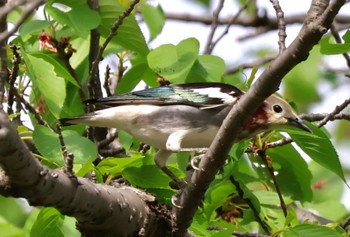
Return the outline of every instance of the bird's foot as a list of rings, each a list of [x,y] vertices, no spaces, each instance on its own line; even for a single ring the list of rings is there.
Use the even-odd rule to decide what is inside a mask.
[[[182,191],[183,190],[180,190],[171,197],[171,202],[174,207],[179,208],[183,208],[183,206],[179,205],[178,202],[180,200],[178,200],[181,195]]]
[[[202,170],[203,172],[203,169],[199,168],[199,164],[201,159],[205,156],[205,154],[201,154],[201,155],[196,156],[192,158],[190,162],[191,166],[194,170]]]

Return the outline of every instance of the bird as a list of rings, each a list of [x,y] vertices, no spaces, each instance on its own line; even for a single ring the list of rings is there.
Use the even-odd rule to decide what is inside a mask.
[[[155,155],[155,164],[173,180],[178,183],[179,179],[166,167],[167,160],[173,152],[203,152],[210,146],[223,121],[235,103],[246,93],[232,85],[214,82],[202,83],[173,84],[141,90],[110,97],[88,99],[85,103],[103,108],[83,115],[60,119],[62,125],[80,124],[95,127],[117,128],[125,131],[146,144],[158,149]],[[238,136],[238,140],[251,138],[260,133],[288,127],[296,127],[311,133],[310,128],[300,119],[290,105],[282,98],[274,94],[264,101],[245,125]]]

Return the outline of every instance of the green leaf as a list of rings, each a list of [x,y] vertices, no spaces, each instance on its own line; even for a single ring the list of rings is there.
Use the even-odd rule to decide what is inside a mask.
[[[260,191],[253,191],[253,193],[258,199],[261,205],[280,206],[280,200],[277,193],[275,192],[268,191],[262,190],[258,190]],[[290,198],[288,198],[284,197],[284,200],[287,205],[292,203],[294,201]]]
[[[72,130],[64,130],[66,131],[62,131],[62,135],[67,148],[68,152],[72,152],[74,155],[74,164],[78,164],[83,165],[90,162],[94,161],[97,157],[97,153],[98,154],[96,145],[90,140],[82,136],[76,132]]]
[[[79,88],[71,84],[67,84],[66,90],[67,92],[65,102],[60,115],[60,118],[64,118],[79,115],[85,113],[81,99],[79,93]],[[85,129],[85,126],[80,125],[74,127],[80,127],[80,134],[82,134]],[[64,128],[64,130],[73,128],[74,126],[68,128]]]
[[[143,165],[147,165],[154,164],[154,162],[152,158],[147,156],[146,157],[140,153],[132,153],[131,157],[124,158],[120,158],[110,157],[103,160],[98,164],[97,169],[99,169],[101,173],[105,174],[109,174],[114,176],[119,175],[124,171],[124,169],[131,167],[142,167]]]
[[[345,43],[350,43],[350,30],[347,30],[343,36],[342,35],[342,39],[343,39]]]
[[[28,40],[32,35],[38,35],[46,28],[52,24],[48,21],[44,20],[31,20],[24,23],[23,23],[19,29],[19,32],[22,39],[24,41]]]
[[[324,226],[308,224],[302,224],[291,228],[287,231],[285,232],[285,236],[292,237],[321,237],[319,236],[326,237],[341,237],[342,235],[335,230]]]
[[[76,226],[77,222],[76,218],[68,216],[65,216],[62,224],[60,228],[65,237],[81,237],[81,234]]]
[[[27,53],[22,50],[22,55],[26,63],[28,69],[28,73],[33,83],[33,87],[39,91],[42,96],[36,95],[37,99],[43,97],[48,108],[53,115],[58,119],[63,106],[66,94],[65,89],[65,80],[63,76],[64,74],[61,70],[59,75],[56,71],[57,66],[58,68],[58,63],[52,64],[52,62],[49,62],[44,59],[45,56],[36,54],[32,55]]]
[[[312,185],[313,183],[313,203],[321,203],[333,200],[340,203],[343,195],[344,195],[344,184],[341,182],[339,182],[339,177],[335,173],[328,169],[320,165],[314,161],[310,161],[309,164],[309,168],[313,176]]]
[[[62,166],[64,162],[58,135],[48,128],[44,126],[36,126],[33,135],[34,144],[41,154],[56,164]],[[92,162],[97,156],[97,149],[95,144],[88,139],[81,136],[77,133],[71,130],[66,130],[62,132],[62,134],[68,151],[74,153],[74,164],[78,164],[82,165],[88,162]]]
[[[312,129],[313,134],[295,130],[288,130],[289,134],[295,143],[312,159],[319,164],[327,169],[331,170],[333,172],[337,175],[346,183],[346,182],[340,161],[337,153],[334,147],[329,138],[323,130],[308,122],[308,126]]]
[[[25,233],[19,228],[8,222],[0,216],[0,229],[1,237],[20,237],[25,236]]]
[[[230,181],[226,179],[227,180],[221,180],[221,182],[217,182],[213,185],[210,186],[205,195],[204,212],[208,219],[211,217],[214,211],[225,203],[229,197],[229,195],[235,192],[235,189]]]
[[[50,3],[58,3],[66,6],[68,10],[67,11],[63,11],[51,5],[46,5],[45,9],[49,15],[55,19],[55,20],[63,25],[66,25],[74,29],[76,34],[83,38],[87,36],[90,30],[96,28],[99,24],[101,20],[100,16],[97,12],[90,9],[86,3],[86,0],[77,0],[73,1],[65,0],[57,0]]]
[[[150,5],[145,2],[141,2],[141,12],[145,21],[150,32],[150,41],[151,41],[162,31],[165,21],[165,15],[160,5],[154,6]]]
[[[166,79],[171,81],[174,83],[180,83],[184,81],[198,57],[199,47],[199,42],[194,38],[189,38],[182,41],[177,45],[168,44],[162,45],[150,52],[147,57],[149,67],[156,73],[162,76]]]
[[[320,203],[306,203],[302,206],[314,212],[323,217],[333,221],[336,222],[340,220],[347,215],[347,211],[345,206],[338,201],[340,200],[327,200],[327,201]]]
[[[350,43],[330,43],[330,39],[333,37],[330,35],[321,39],[320,44],[320,52],[325,55],[334,55],[339,54],[346,53],[350,51]],[[346,39],[346,36],[345,37]]]
[[[29,214],[17,200],[13,198],[6,198],[2,196],[0,196],[0,207],[1,205],[0,212],[0,216],[4,218],[9,222],[15,226],[19,227],[23,226]],[[2,233],[1,230],[0,233]]]
[[[64,165],[62,152],[60,148],[60,145],[57,134],[56,134],[51,130],[48,128],[44,126],[38,125],[40,126],[35,126],[33,134],[33,140],[36,147],[42,156],[44,156],[57,165],[62,166]]]
[[[142,77],[142,75],[148,68],[147,62],[143,61],[145,62],[142,62],[132,66],[124,75],[118,84],[117,89],[117,94],[120,94],[129,92],[136,87],[137,84],[141,81]]]
[[[64,236],[60,228],[60,226],[62,222],[63,216],[54,208],[43,208],[40,212],[35,223],[34,223],[30,233],[30,236],[41,236],[60,237],[64,237]]]
[[[118,136],[121,144],[124,148],[124,150],[125,148],[127,152],[128,151],[132,145],[135,139],[135,138],[128,133],[122,130],[119,130],[118,132]]]
[[[312,193],[311,186],[312,175],[308,168],[308,166],[304,159],[300,155],[291,144],[282,146],[267,150],[267,154],[272,158],[274,168],[277,173],[278,171],[276,178],[283,193],[290,196],[295,200],[306,201],[311,201],[312,197]],[[290,181],[293,180],[293,182]]]
[[[187,77],[186,81],[187,83],[192,82],[201,82],[205,81],[210,82],[217,82],[221,81],[221,78],[225,72],[226,68],[225,62],[220,58],[216,56],[210,55],[200,55],[194,64],[190,72]]]
[[[321,70],[310,70],[310,68],[318,68],[320,64],[321,56],[319,52],[319,46],[316,45],[311,51],[307,61],[305,61],[299,64],[288,73],[283,80],[285,85],[284,97],[289,99],[295,102],[301,110],[306,109],[307,105],[310,103],[318,101],[320,97],[317,89],[318,83],[322,77],[320,71]],[[305,83],[305,78],[307,78],[307,83]]]
[[[55,73],[59,76],[65,79],[77,87],[79,87],[78,83],[76,81],[73,77],[69,72],[66,67],[61,64],[57,59],[53,57],[48,54],[39,52],[35,52],[30,54],[30,55],[38,58],[40,58],[51,64],[54,68]]]
[[[132,50],[142,55],[146,55],[149,51],[147,44],[139,26],[134,16],[130,15],[124,19],[122,24],[117,31],[117,35],[111,41],[124,47],[124,48]],[[119,16],[125,11],[125,7],[118,3],[118,1],[112,0],[100,0],[99,3],[101,19],[101,35],[105,38],[110,34],[112,25],[117,21]]]
[[[131,157],[125,158],[115,158],[113,157],[105,159],[98,164],[97,168],[100,172],[104,174],[108,174],[112,176],[116,176],[121,175],[126,179],[134,186],[146,188],[168,188],[169,184],[170,178],[156,166],[152,157],[138,153],[133,153]],[[184,176],[182,172],[174,166],[168,165],[167,167],[178,177]]]
[[[135,187],[150,188],[168,188],[169,186],[170,178],[155,165],[154,164],[152,165],[144,165],[141,167],[130,167],[126,169],[122,172],[122,176]],[[181,173],[179,170],[174,168],[169,165],[167,166],[178,178]]]

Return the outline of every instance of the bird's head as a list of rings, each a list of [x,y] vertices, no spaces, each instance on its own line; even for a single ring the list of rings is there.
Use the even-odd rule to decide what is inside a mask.
[[[289,127],[296,127],[308,132],[311,132],[311,129],[298,117],[293,109],[286,101],[279,97],[275,95],[271,95],[271,96],[267,98],[264,102],[258,109],[253,116],[246,126],[247,129],[250,130],[250,133],[258,133],[262,131],[269,131],[275,129]]]

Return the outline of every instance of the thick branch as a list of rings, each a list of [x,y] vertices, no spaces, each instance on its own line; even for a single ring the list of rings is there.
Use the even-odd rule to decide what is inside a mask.
[[[344,4],[345,0],[332,1],[329,5],[328,1],[317,1],[317,8],[313,2],[308,13],[309,15],[299,34],[292,44],[277,57],[262,74],[257,81],[239,101],[234,106],[224,121],[217,135],[201,163],[199,169],[194,172],[191,180],[185,188],[179,198],[178,204],[184,208],[178,208],[174,207],[174,211],[177,223],[177,227],[176,236],[182,236],[190,224],[194,214],[203,197],[206,190],[220,168],[224,165],[228,152],[240,133],[245,124],[259,106],[266,98],[277,90],[283,77],[295,66],[306,59],[313,46],[317,43],[330,27],[332,22],[339,10]]]
[[[135,236],[142,233],[146,236],[163,236],[166,225],[159,225],[155,223],[161,220],[156,220],[156,214],[149,208],[155,200],[153,196],[151,196],[131,187],[124,186],[116,187],[93,183],[87,179],[79,177],[73,179],[66,174],[61,170],[50,170],[46,167],[41,165],[38,160],[33,157],[30,152],[19,137],[16,131],[11,125],[5,113],[0,111],[0,163],[2,168],[5,173],[0,173],[0,191],[2,195],[17,197],[24,197],[29,201],[31,205],[42,206],[51,206],[56,208],[63,214],[76,217],[80,229],[84,234],[97,236]],[[148,229],[149,227],[158,228],[158,229]]]
[[[98,59],[99,44],[100,38],[100,30],[97,28],[90,30],[91,41],[90,39],[89,68],[91,72],[92,70],[92,65],[94,64],[94,60]],[[93,74],[90,74],[89,83],[89,97],[94,98],[98,98],[102,97],[102,90],[99,76],[99,72],[98,67],[93,72]],[[99,5],[97,0],[89,0],[87,1],[91,9],[97,12],[99,12]]]
[[[246,27],[255,27],[268,26],[272,30],[278,29],[278,23],[276,18],[267,18],[264,16],[252,17],[251,18],[245,17],[240,17],[235,20],[232,25],[236,25]],[[187,22],[198,23],[208,25],[212,24],[213,20],[212,16],[204,15],[194,15],[183,13],[180,14],[176,13],[166,13],[166,19],[171,20]],[[302,24],[306,18],[306,14],[294,14],[296,15],[284,17],[286,25],[295,24]],[[350,20],[350,16],[346,15],[340,15],[335,18],[335,22],[338,24],[348,24]],[[218,25],[225,25],[229,24],[233,17],[224,17],[218,19]]]

